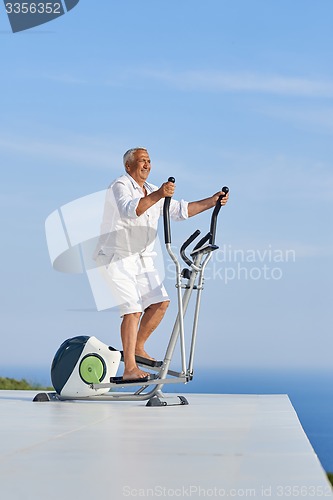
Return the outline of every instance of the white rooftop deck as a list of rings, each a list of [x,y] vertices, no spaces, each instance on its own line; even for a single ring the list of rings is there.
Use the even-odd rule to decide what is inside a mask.
[[[1,445],[0,491],[2,499],[65,500],[72,498],[79,500],[137,498],[268,498],[272,499],[291,498],[333,498],[333,494],[325,474],[302,428],[288,397],[284,395],[187,395],[189,406],[145,407],[145,403],[127,402],[95,402],[85,401],[32,403],[35,392],[15,391],[0,391]]]

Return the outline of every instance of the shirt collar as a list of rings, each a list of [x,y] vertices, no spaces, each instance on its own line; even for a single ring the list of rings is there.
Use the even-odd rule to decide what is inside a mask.
[[[126,172],[125,173],[125,174],[131,182],[134,188],[139,190],[142,191],[142,189],[141,187],[135,180],[131,175]],[[152,190],[149,184],[150,183],[145,182],[144,185],[145,189],[146,187],[147,192],[151,192]]]

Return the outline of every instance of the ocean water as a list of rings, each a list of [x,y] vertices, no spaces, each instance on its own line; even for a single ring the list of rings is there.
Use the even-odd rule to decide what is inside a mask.
[[[333,473],[333,371],[289,370],[222,369],[212,369],[206,370],[198,368],[195,372],[193,381],[185,385],[169,385],[166,392],[176,392],[180,394],[193,393],[232,394],[288,394],[304,429],[315,451],[325,470]],[[24,378],[31,382],[46,385],[51,385],[49,367],[9,367],[2,370],[0,375],[19,379]]]

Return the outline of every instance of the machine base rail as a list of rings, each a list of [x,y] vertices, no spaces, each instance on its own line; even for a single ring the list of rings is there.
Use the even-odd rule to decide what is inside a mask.
[[[34,397],[33,402],[59,402],[80,400],[85,401],[93,400],[98,401],[104,401],[125,400],[121,394],[113,393],[106,394],[93,396],[81,397],[76,396],[71,398],[67,397],[63,397],[55,392],[43,392],[39,393]],[[189,405],[188,400],[184,396],[180,395],[171,395],[166,396],[160,392],[159,392],[147,400],[146,406],[162,407],[163,406],[178,406]],[[135,397],[129,400],[136,401]]]

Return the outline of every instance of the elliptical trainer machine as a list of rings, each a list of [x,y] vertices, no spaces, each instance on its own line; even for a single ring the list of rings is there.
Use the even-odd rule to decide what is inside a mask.
[[[165,197],[163,212],[164,230],[164,238],[167,251],[175,265],[176,271],[176,284],[178,304],[178,312],[163,361],[143,362],[137,361],[138,365],[157,373],[145,381],[126,382],[120,377],[115,377],[119,364],[122,359],[122,352],[99,341],[96,337],[80,336],[74,337],[63,342],[54,357],[51,369],[51,379],[56,392],[42,393],[36,394],[34,402],[76,400],[115,401],[147,401],[147,406],[186,405],[189,401],[183,396],[176,396],[172,394],[164,395],[161,390],[165,384],[189,383],[193,377],[194,354],[196,344],[199,314],[202,292],[204,285],[204,272],[213,252],[219,248],[215,243],[217,219],[221,206],[222,194],[214,208],[212,213],[209,232],[195,245],[189,257],[186,253],[187,249],[200,234],[200,230],[196,230],[183,244],[180,249],[180,254],[187,267],[182,269],[180,263],[171,247],[171,237],[169,209],[171,198]],[[197,292],[188,359],[185,347],[184,319],[193,291]],[[178,342],[180,346],[180,353],[181,371],[175,371],[169,368]],[[120,388],[138,388],[132,392],[115,392]],[[230,190],[226,186],[222,190],[225,196]],[[175,183],[175,178],[171,177],[167,180]]]

